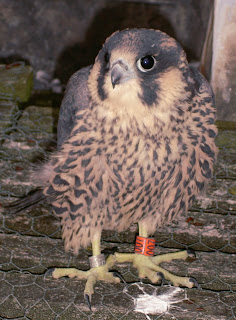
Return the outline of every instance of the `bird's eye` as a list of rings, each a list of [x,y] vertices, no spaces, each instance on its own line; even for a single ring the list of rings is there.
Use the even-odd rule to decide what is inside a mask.
[[[104,56],[104,60],[107,64],[109,61],[109,57],[110,59],[109,54],[107,51]]]
[[[138,67],[140,71],[145,72],[149,71],[153,69],[156,63],[156,61],[154,57],[150,55],[148,55],[142,58],[137,61],[137,67]]]

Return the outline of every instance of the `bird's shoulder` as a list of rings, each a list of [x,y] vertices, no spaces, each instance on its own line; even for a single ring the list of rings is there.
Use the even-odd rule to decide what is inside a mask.
[[[89,73],[92,67],[91,65],[87,67],[83,68],[73,74],[70,79],[67,85],[64,97],[61,104],[60,108],[58,124],[57,139],[58,147],[60,147],[63,143],[69,136],[75,125],[75,114],[78,112],[76,111],[88,108],[89,100],[89,94],[87,82],[88,81]]]
[[[194,90],[197,95],[204,98],[208,97],[208,100],[212,105],[214,108],[214,94],[212,89],[209,83],[205,78],[195,67],[191,66],[190,65],[189,71],[189,75],[188,80],[191,86]]]

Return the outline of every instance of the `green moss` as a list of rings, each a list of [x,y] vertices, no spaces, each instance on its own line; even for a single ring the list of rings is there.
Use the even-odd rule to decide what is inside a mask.
[[[228,191],[230,194],[235,195],[236,195],[236,187],[231,187],[233,188],[229,188]]]
[[[221,130],[235,130],[236,132],[236,122],[226,121],[217,120],[216,123],[217,128]]]
[[[216,139],[216,143],[219,148],[225,148],[223,147],[230,148],[236,148],[236,131],[227,131],[229,130],[222,131],[220,130],[218,135]]]
[[[33,86],[33,69],[29,66],[25,66],[23,62],[11,67],[7,67],[6,65],[0,65],[0,100],[8,100],[20,102],[20,103],[27,102],[31,94]]]

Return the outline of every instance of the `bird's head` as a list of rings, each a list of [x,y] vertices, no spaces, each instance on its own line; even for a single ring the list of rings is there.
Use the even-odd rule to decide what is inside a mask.
[[[92,100],[99,106],[100,117],[113,120],[118,118],[125,128],[131,120],[148,127],[153,126],[155,121],[168,122],[168,117],[174,110],[178,101],[183,99],[189,94],[186,90],[187,85],[186,81],[188,66],[185,54],[181,47],[175,40],[164,33],[156,30],[144,29],[128,29],[116,32],[108,38],[97,56],[89,77],[89,88]]]

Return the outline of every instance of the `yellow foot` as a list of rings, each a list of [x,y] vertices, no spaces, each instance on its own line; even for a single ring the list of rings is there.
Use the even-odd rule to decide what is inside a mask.
[[[188,258],[193,258],[195,255],[192,250],[186,250],[188,251],[183,251],[161,255],[153,257],[146,256],[141,254],[129,254],[115,253],[115,258],[116,262],[120,263],[127,262],[132,262],[134,267],[137,267],[139,276],[142,279],[146,277],[153,283],[156,283],[163,278],[172,282],[174,286],[182,286],[190,288],[194,286],[199,286],[194,278],[176,276],[167,271],[163,268],[159,266],[160,263],[165,262],[170,262],[171,260],[178,259],[185,260]]]
[[[58,268],[48,269],[47,274],[52,276],[55,280],[56,279],[67,276],[68,277],[73,278],[75,277],[79,279],[86,279],[87,281],[85,286],[84,295],[85,300],[90,310],[91,310],[91,301],[92,295],[94,292],[94,286],[96,282],[100,280],[111,283],[119,283],[122,278],[117,272],[110,272],[108,271],[111,265],[113,265],[114,261],[113,257],[109,257],[105,265],[93,268],[89,269],[91,270],[85,271],[79,270],[75,268]],[[111,263],[108,262],[110,261]]]

